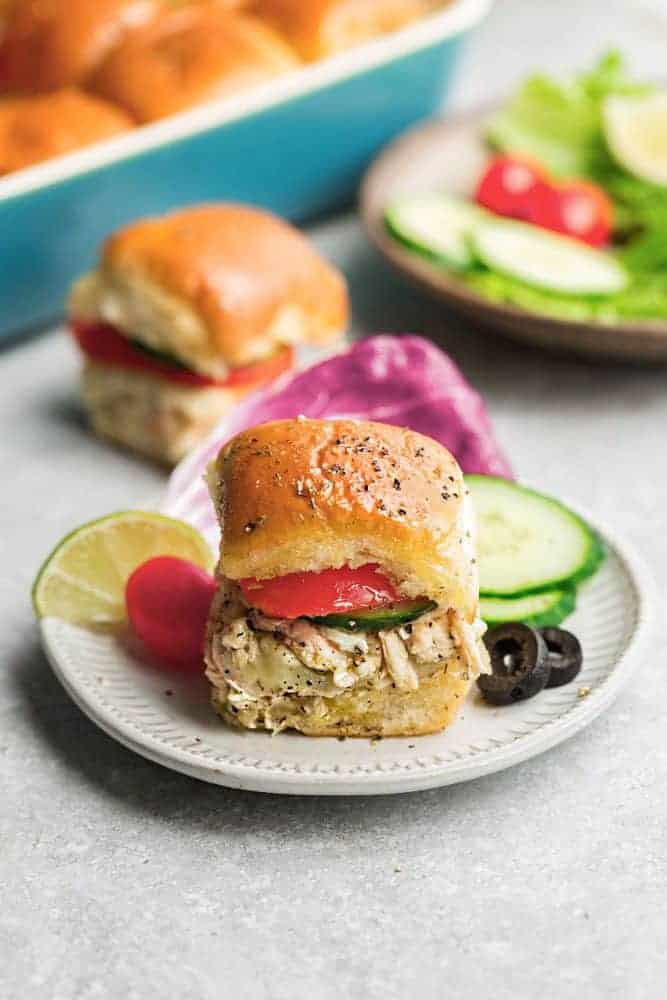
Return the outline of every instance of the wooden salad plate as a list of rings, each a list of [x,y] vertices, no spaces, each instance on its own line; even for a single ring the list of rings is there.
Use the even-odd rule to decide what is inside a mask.
[[[474,185],[490,153],[483,138],[483,126],[490,113],[488,109],[445,120],[434,120],[413,128],[388,146],[369,168],[360,191],[360,208],[362,220],[370,239],[384,257],[403,275],[441,300],[443,304],[484,327],[501,332],[521,341],[572,354],[653,364],[667,361],[667,320],[610,322],[561,319],[490,300],[475,292],[453,273],[401,245],[386,230],[383,217],[386,206],[399,196],[440,190],[455,196],[471,197]]]

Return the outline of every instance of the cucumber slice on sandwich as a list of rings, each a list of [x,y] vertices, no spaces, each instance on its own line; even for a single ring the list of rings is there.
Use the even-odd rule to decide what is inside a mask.
[[[614,294],[624,288],[628,280],[626,270],[610,253],[587,246],[580,241],[525,223],[512,220],[494,220],[477,225],[471,230],[470,239],[474,254],[490,270],[518,279],[530,285],[557,293],[586,296],[602,296]]]
[[[480,615],[489,627],[510,622],[521,622],[536,628],[553,627],[559,625],[576,609],[576,591],[572,586],[561,589],[517,598],[505,598],[483,597],[480,602]]]
[[[478,556],[481,596],[487,597],[515,598],[570,587],[593,574],[604,557],[604,549],[598,536],[581,518],[557,500],[508,480],[470,474],[465,480],[471,493],[478,524]]]
[[[436,607],[435,602],[422,600],[408,600],[398,604],[342,614],[333,614],[315,617],[310,619],[318,624],[353,632],[368,631],[380,631],[393,628],[410,622]]]
[[[429,258],[446,266],[461,269],[468,267],[473,261],[469,241],[469,235],[474,226],[489,218],[488,213],[468,201],[434,193],[424,195],[408,196],[394,202],[385,210],[385,223],[389,231],[399,242]]]

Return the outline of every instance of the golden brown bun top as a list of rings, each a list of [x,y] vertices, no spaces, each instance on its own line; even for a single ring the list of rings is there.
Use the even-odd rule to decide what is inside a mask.
[[[122,105],[139,121],[146,122],[183,110],[201,102],[233,93],[265,81],[292,69],[297,63],[296,56],[284,40],[267,25],[250,17],[231,14],[218,4],[208,2],[166,11],[142,28],[127,34],[101,65],[91,79],[90,86],[96,92]]]
[[[381,34],[395,30],[408,22],[424,15],[434,6],[433,0],[255,0],[253,10],[279,30],[306,60],[315,60],[357,44]]]
[[[34,93],[82,82],[126,29],[142,23],[155,14],[157,7],[155,0],[15,0],[0,46],[0,88],[4,91]]]
[[[125,112],[100,99],[71,88],[55,92],[31,97],[10,98],[0,102],[0,174],[4,175],[48,159],[71,152],[94,142],[110,138],[132,128],[133,123]]]
[[[141,220],[112,235],[103,248],[101,273],[116,286],[157,287],[194,314],[201,328],[201,341],[193,335],[186,361],[201,359],[201,370],[206,371],[204,361],[217,354],[232,368],[271,354],[281,342],[326,343],[340,336],[347,324],[347,292],[344,278],[319,255],[311,243],[297,229],[269,212],[242,204],[224,203],[190,207],[161,217]],[[179,330],[174,322],[170,331],[164,318],[163,335],[173,334],[173,343],[162,342],[163,348],[177,349]],[[283,337],[289,325],[294,337]],[[126,331],[141,337],[141,329]]]
[[[448,602],[473,617],[477,604],[477,580],[467,513],[469,508],[461,471],[454,457],[436,441],[412,431],[384,424],[349,420],[313,420],[300,418],[267,423],[239,434],[221,450],[208,479],[222,528],[219,574],[230,579],[253,577],[264,579],[301,571],[379,563],[408,596],[426,595],[441,603]]]

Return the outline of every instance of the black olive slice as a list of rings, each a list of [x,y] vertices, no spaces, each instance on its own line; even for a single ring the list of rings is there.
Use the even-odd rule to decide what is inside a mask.
[[[506,705],[525,700],[534,696],[544,688],[548,680],[549,674],[547,645],[539,632],[526,625],[517,623],[506,623],[491,629],[486,635],[484,640],[490,657],[492,673],[480,675],[476,681],[485,700],[495,705]]]
[[[578,674],[582,667],[583,657],[582,649],[578,639],[571,632],[555,627],[541,629],[541,634],[547,646],[548,652],[549,677],[546,687],[551,688],[558,687],[572,681]]]

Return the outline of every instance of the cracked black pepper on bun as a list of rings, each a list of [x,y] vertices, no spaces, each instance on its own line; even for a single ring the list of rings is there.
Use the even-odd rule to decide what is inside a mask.
[[[450,453],[434,440],[401,427],[351,420],[298,419],[272,422],[244,432],[227,444],[209,470],[209,484],[222,529],[218,572],[219,591],[212,608],[207,637],[207,674],[212,684],[214,706],[227,719],[250,728],[294,728],[310,735],[415,735],[437,731],[452,721],[474,677],[489,668],[481,637],[485,629],[478,616],[478,590],[473,519],[460,468]],[[348,574],[372,565],[394,590],[394,603],[382,612],[388,628],[363,627],[371,617],[360,609],[354,632],[310,616],[313,612],[268,613],[247,582],[281,584],[293,574],[313,574],[299,581],[304,598],[319,585],[315,575],[330,572]],[[392,610],[408,601],[417,609],[411,622]]]

